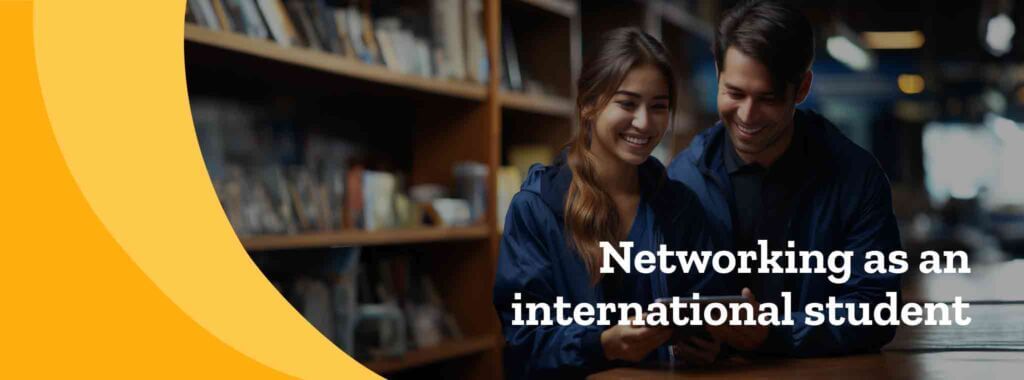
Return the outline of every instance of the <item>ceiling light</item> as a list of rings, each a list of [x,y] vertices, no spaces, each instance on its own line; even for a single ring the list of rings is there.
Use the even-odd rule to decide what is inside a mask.
[[[988,20],[986,31],[985,41],[991,52],[997,56],[1001,56],[1010,51],[1012,39],[1015,33],[1015,26],[1011,18],[1004,13],[1002,13]]]
[[[921,75],[913,74],[902,74],[898,76],[897,83],[900,90],[902,92],[909,95],[921,93],[925,87],[925,81]]]
[[[911,31],[868,32],[861,33],[861,37],[867,47],[871,49],[917,49],[922,47],[925,41],[925,36],[921,31],[917,30]]]
[[[826,46],[828,53],[835,59],[845,64],[855,71],[865,71],[871,69],[873,65],[872,60],[868,53],[858,46],[845,36],[841,35],[835,35],[827,39]]]

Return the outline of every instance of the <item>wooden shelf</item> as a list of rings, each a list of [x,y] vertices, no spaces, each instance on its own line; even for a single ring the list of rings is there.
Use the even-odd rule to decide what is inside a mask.
[[[186,41],[210,46],[271,60],[323,71],[339,75],[433,94],[479,101],[483,101],[487,95],[487,87],[480,84],[442,80],[394,72],[382,66],[366,64],[350,58],[304,48],[284,47],[272,41],[252,38],[240,34],[213,30],[192,24],[186,24],[184,33]]]
[[[569,99],[555,96],[545,95],[526,94],[502,90],[500,97],[501,107],[522,111],[558,117],[571,118],[574,112],[574,105]]]
[[[490,230],[484,225],[467,227],[429,227],[370,231],[358,230],[345,230],[334,232],[300,234],[294,235],[269,235],[244,237],[240,239],[244,247],[250,251],[261,251],[339,246],[372,246],[435,242],[484,239],[488,237]]]
[[[531,5],[538,8],[554,13],[567,18],[572,18],[576,12],[576,6],[573,2],[565,0],[516,0],[522,3]]]
[[[410,351],[401,357],[375,360],[364,364],[366,367],[379,374],[386,374],[416,367],[465,356],[497,348],[497,338],[489,335],[485,336],[445,342],[435,346]]]

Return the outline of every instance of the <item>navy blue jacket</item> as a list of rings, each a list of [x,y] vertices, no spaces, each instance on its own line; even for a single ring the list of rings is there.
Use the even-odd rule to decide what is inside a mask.
[[[833,125],[821,116],[809,111],[796,110],[793,127],[802,129],[806,139],[805,175],[799,178],[793,202],[771,214],[774,240],[768,245],[782,246],[788,240],[794,240],[796,250],[819,250],[826,255],[835,250],[854,251],[850,280],[840,286],[827,280],[827,274],[767,274],[786,278],[780,290],[792,291],[794,326],[773,327],[761,351],[796,356],[821,356],[876,351],[892,339],[896,327],[832,325],[808,326],[803,323],[805,305],[812,302],[825,303],[830,295],[837,297],[837,302],[884,302],[886,291],[899,292],[900,276],[891,274],[868,274],[864,272],[865,253],[877,249],[885,254],[901,248],[898,226],[892,210],[891,189],[886,176],[872,155],[849,140]],[[708,214],[708,229],[720,249],[733,250],[733,226],[730,210],[733,192],[722,154],[723,142],[729,136],[720,122],[696,136],[688,148],[675,157],[668,170],[670,179],[682,182],[694,191]],[[778,291],[773,294],[754,294],[760,302],[780,302]]]
[[[589,325],[513,326],[513,293],[522,293],[521,303],[538,302],[554,303],[559,295],[569,304],[605,302],[602,287],[592,285],[586,267],[575,250],[570,249],[564,227],[564,201],[573,174],[566,165],[550,166],[533,165],[519,193],[514,196],[507,214],[494,287],[494,303],[501,321],[505,339],[504,362],[506,376],[511,379],[529,378],[578,377],[613,365],[605,359],[599,336],[608,326]],[[653,227],[641,232],[647,245],[664,243],[672,250],[708,249],[710,240],[704,232],[704,214],[695,196],[681,184],[667,180],[664,167],[653,157],[640,166],[641,207],[647,207],[649,212],[638,212],[637,219],[645,215],[648,220],[642,225]],[[681,296],[690,297],[692,292],[714,295],[725,294],[725,282],[714,279],[715,275],[699,275],[676,273],[668,276],[657,270],[650,274],[650,292],[639,299],[621,300],[646,305],[661,297]],[[667,350],[663,347],[650,356],[663,360],[667,359]],[[640,250],[639,242],[633,250],[634,254]]]

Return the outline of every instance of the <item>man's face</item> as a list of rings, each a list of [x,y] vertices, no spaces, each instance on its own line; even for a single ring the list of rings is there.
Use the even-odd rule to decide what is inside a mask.
[[[795,106],[806,97],[810,82],[810,74],[805,75],[804,82],[798,86],[790,85],[775,87],[768,69],[761,63],[732,47],[726,51],[723,67],[719,68],[718,109],[720,117],[726,127],[733,146],[744,160],[759,162],[766,157],[773,161],[787,147],[792,133],[793,117]]]

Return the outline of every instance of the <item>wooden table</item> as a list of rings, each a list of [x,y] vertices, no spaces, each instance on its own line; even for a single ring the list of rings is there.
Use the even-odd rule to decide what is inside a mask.
[[[657,369],[619,368],[591,375],[588,379],[718,379],[733,378],[756,379],[813,379],[817,378],[870,380],[893,379],[995,379],[1024,377],[1024,352],[1014,351],[990,352],[966,351],[950,351],[946,352],[885,352],[876,354],[829,358],[801,359],[760,359],[751,361],[726,363],[717,367],[705,369]]]
[[[671,369],[617,368],[592,375],[590,379],[720,379],[724,378],[777,379],[831,378],[836,379],[963,379],[1024,379],[1024,287],[1024,261],[1016,260],[985,268],[979,268],[970,276],[923,276],[907,278],[904,295],[906,300],[918,302],[951,300],[954,295],[964,295],[974,300],[967,312],[973,320],[969,326],[923,326],[899,328],[893,341],[883,349],[883,353],[841,357],[802,359],[759,358],[751,359],[732,358],[711,368],[677,368]]]

